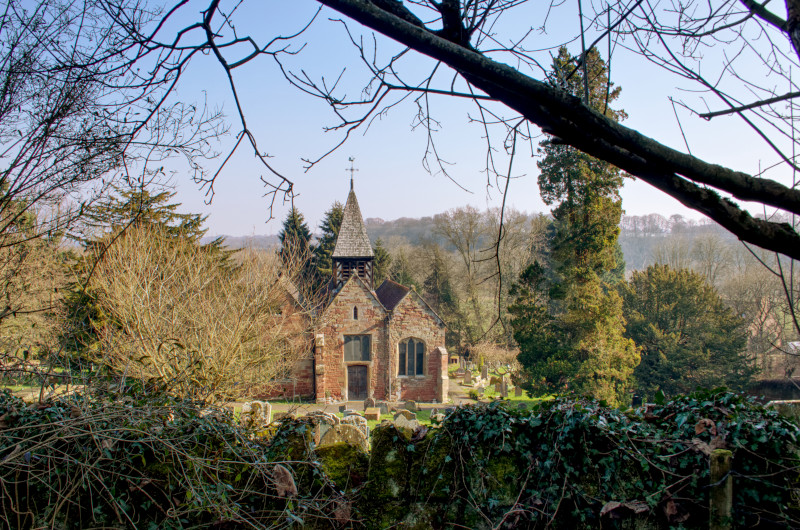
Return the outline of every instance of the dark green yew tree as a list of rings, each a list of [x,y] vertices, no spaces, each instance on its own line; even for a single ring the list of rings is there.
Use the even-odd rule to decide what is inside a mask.
[[[708,283],[702,275],[687,269],[673,269],[666,265],[655,264],[642,271],[634,272],[629,281],[618,285],[622,296],[624,316],[627,322],[626,336],[635,341],[642,351],[642,361],[634,373],[639,391],[651,397],[660,390],[669,395],[683,394],[693,391],[698,387],[712,388],[722,386],[743,390],[754,374],[754,362],[747,357],[745,350],[747,340],[745,322],[724,305],[717,290]]]

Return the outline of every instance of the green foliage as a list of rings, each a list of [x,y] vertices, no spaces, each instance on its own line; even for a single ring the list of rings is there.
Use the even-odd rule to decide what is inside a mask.
[[[260,527],[294,524],[300,527],[384,527],[555,528],[708,527],[709,453],[713,447],[733,450],[734,527],[798,527],[800,510],[794,494],[798,486],[798,424],[758,405],[754,400],[724,390],[702,391],[645,409],[625,412],[590,401],[563,399],[541,402],[531,410],[520,410],[511,404],[457,407],[438,427],[407,434],[386,423],[373,429],[371,453],[342,445],[317,450],[312,442],[313,423],[305,418],[282,422],[268,441],[235,425],[231,413],[170,397],[157,389],[120,389],[116,384],[91,399],[79,396],[31,405],[0,392],[0,527],[117,528]],[[278,464],[288,473],[296,493],[279,494]]]
[[[282,228],[278,235],[281,246],[281,254],[285,263],[294,265],[308,262],[311,256],[311,233],[308,226],[299,210],[292,207],[283,223]]]
[[[394,256],[392,256],[391,269],[390,267],[389,279],[403,285],[417,290],[419,286],[413,274],[411,265],[409,261],[408,257],[403,249],[398,249]]]
[[[651,265],[644,271],[635,271],[628,282],[620,283],[619,290],[623,299],[624,316],[627,322],[626,335],[642,348],[642,361],[635,371],[637,386],[645,395],[652,396],[659,390],[669,395],[690,392],[699,386],[708,387],[723,385],[743,390],[754,374],[753,361],[746,356],[747,333],[745,323],[725,305],[714,287],[708,284],[700,274],[687,269],[675,270],[666,265]]]
[[[623,336],[624,326],[619,295],[608,289],[604,280],[618,282],[625,272],[617,239],[622,209],[619,194],[622,178],[619,169],[550,138],[540,144],[539,185],[543,200],[549,205],[557,204],[553,210],[552,236],[549,240],[549,273],[537,262],[521,273],[517,300],[509,307],[515,339],[520,347],[520,362],[530,374],[533,388],[542,392],[571,390],[613,403],[626,403],[629,398],[629,379],[640,358],[633,342]],[[572,94],[588,98],[587,103],[613,119],[623,119],[625,112],[609,108],[609,104],[618,98],[620,91],[608,83],[606,66],[596,49],[590,49],[585,58],[588,80],[584,85],[584,71],[564,47],[554,61],[551,82]]]
[[[709,460],[707,454],[712,446],[733,449],[734,522],[737,527],[750,527],[757,522],[783,526],[797,526],[800,511],[792,493],[797,486],[797,442],[800,431],[796,424],[742,396],[721,390],[697,392],[649,410],[624,412],[591,402],[562,399],[539,403],[531,412],[496,403],[484,406],[460,407],[424,438],[410,441],[414,451],[402,451],[403,439],[382,431],[382,455],[373,454],[370,468],[381,468],[384,460],[398,469],[386,467],[396,491],[391,503],[393,514],[401,514],[405,521],[431,520],[433,526],[482,527],[567,528],[672,527],[708,527]],[[396,523],[397,519],[372,520],[373,527]]]
[[[336,201],[325,213],[322,221],[319,226],[321,233],[316,245],[313,250],[318,280],[321,285],[330,281],[332,274],[332,256],[343,218],[344,208],[340,202]]]
[[[180,203],[169,203],[176,193],[165,190],[154,193],[144,188],[127,189],[115,188],[113,193],[89,207],[85,213],[84,223],[92,232],[81,240],[87,247],[103,239],[103,235],[107,233],[115,234],[133,225],[158,225],[164,228],[170,236],[187,238],[198,243],[208,230],[202,227],[207,217],[199,214],[179,213]],[[212,244],[216,248],[221,248],[221,240],[217,239]]]
[[[376,288],[389,276],[392,264],[392,257],[388,250],[385,247],[382,239],[378,238],[375,242],[373,249],[374,255],[374,284]]]

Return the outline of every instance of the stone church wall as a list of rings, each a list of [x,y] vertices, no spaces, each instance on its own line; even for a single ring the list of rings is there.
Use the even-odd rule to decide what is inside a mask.
[[[325,312],[324,319],[318,333],[324,336],[324,345],[317,359],[317,380],[316,397],[317,401],[339,401],[347,399],[347,365],[366,365],[370,390],[368,394],[377,399],[386,399],[386,355],[385,310],[359,280],[353,279],[346,283]],[[371,360],[367,362],[344,362],[344,335],[371,335]],[[353,309],[358,307],[358,319],[354,319]],[[323,373],[319,374],[321,364]]]
[[[412,292],[407,295],[393,311],[390,323],[390,353],[392,374],[395,382],[395,389],[400,391],[400,399],[430,402],[440,400],[438,389],[443,367],[442,356],[436,351],[437,347],[444,346],[445,338],[445,330],[431,311],[418,299],[418,295]],[[425,370],[424,376],[397,376],[398,370],[399,342],[408,338],[422,339],[426,347]],[[445,354],[444,374],[447,371]]]

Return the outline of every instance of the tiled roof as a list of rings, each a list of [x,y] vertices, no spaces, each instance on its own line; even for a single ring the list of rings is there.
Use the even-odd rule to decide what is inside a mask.
[[[343,217],[336,244],[332,256],[334,258],[346,258],[373,257],[374,255],[363,221],[362,215],[351,183],[351,188],[344,209]]]
[[[401,300],[407,295],[410,290],[411,289],[395,282],[387,279],[380,285],[376,291],[376,295],[383,306],[390,311],[394,309]]]

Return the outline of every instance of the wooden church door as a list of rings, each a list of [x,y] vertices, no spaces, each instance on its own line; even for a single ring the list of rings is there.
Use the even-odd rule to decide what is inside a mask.
[[[367,366],[361,365],[356,365],[352,366],[348,366],[348,400],[353,401],[363,400],[367,398]]]

